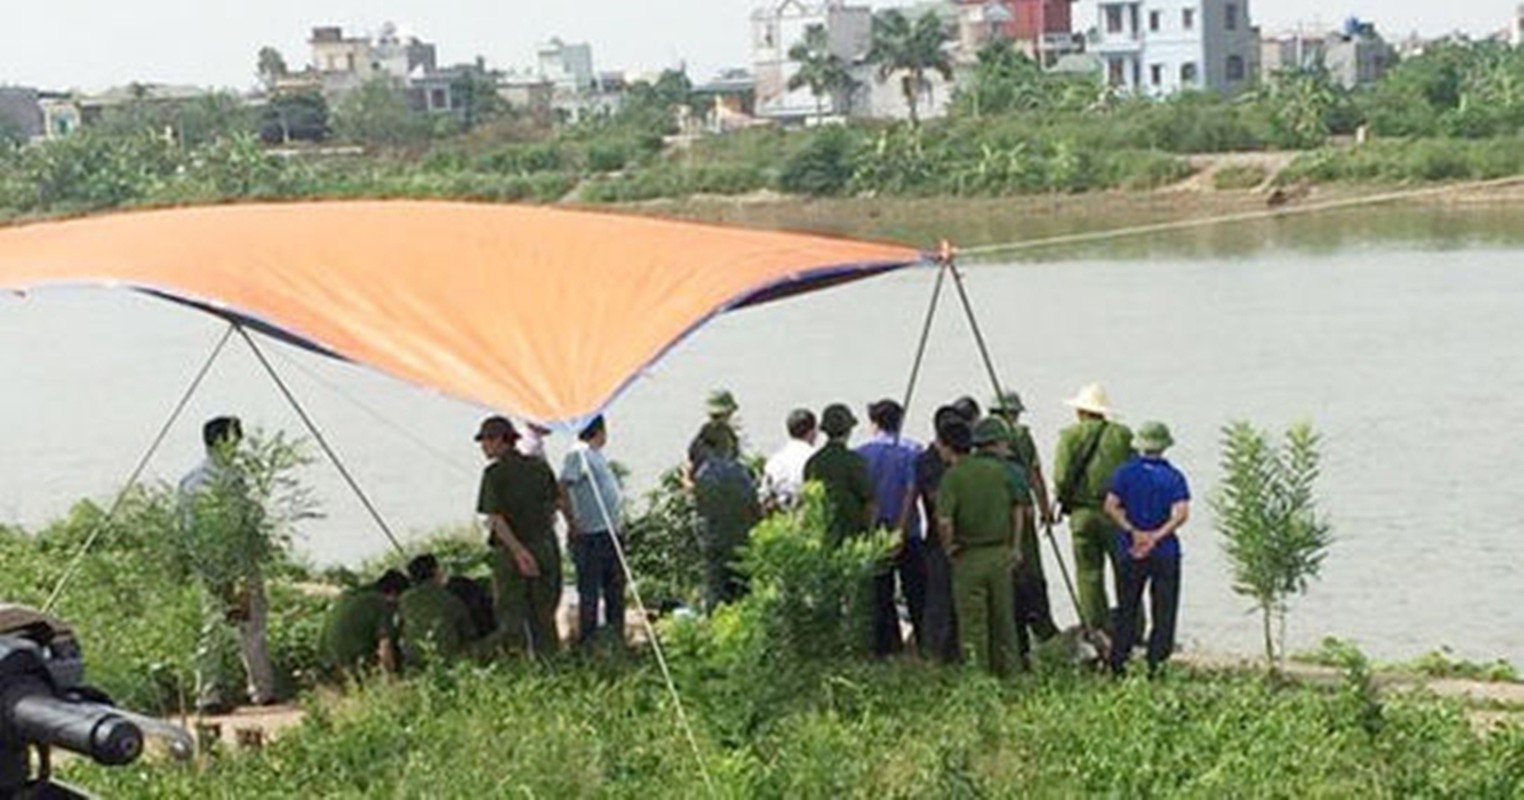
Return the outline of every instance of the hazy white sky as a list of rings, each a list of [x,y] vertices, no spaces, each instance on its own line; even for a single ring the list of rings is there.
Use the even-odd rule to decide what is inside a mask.
[[[294,68],[308,61],[305,39],[311,26],[331,23],[371,31],[390,19],[438,46],[442,62],[467,61],[480,54],[496,67],[531,66],[536,42],[553,36],[592,43],[598,69],[659,69],[686,60],[699,80],[721,67],[748,61],[748,15],[754,0],[332,0],[5,0],[5,44],[0,47],[0,84],[96,89],[136,80],[246,88],[253,84],[255,52],[264,44],[276,45]],[[1251,0],[1254,19],[1268,31],[1319,18],[1330,26],[1351,14],[1369,18],[1398,39],[1414,31],[1433,35],[1461,29],[1478,35],[1505,27],[1517,0]],[[1093,17],[1094,0],[1080,0],[1076,7],[1077,24],[1088,25]],[[877,8],[898,4],[875,0]]]

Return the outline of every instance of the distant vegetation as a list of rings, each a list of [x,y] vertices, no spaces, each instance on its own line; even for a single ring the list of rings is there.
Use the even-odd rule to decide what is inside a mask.
[[[256,199],[335,197],[443,197],[498,201],[619,203],[697,194],[738,195],[765,189],[792,195],[994,196],[1154,188],[1180,181],[1194,171],[1182,155],[1267,150],[1305,150],[1277,182],[1399,183],[1484,178],[1524,173],[1524,51],[1490,43],[1438,45],[1396,67],[1380,85],[1350,92],[1320,73],[1275,73],[1239,98],[1188,92],[1160,102],[1117,95],[1091,79],[1045,73],[1007,46],[987,49],[953,102],[950,117],[913,124],[861,122],[786,130],[771,127],[723,135],[672,138],[704,108],[685,75],[671,71],[654,83],[633,86],[620,112],[569,125],[532,120],[482,96],[466,118],[428,117],[411,110],[383,85],[366,86],[330,109],[317,94],[279,96],[263,109],[243,109],[230,97],[213,97],[175,106],[130,101],[97,124],[67,139],[27,147],[0,136],[0,217],[66,214],[113,208]],[[1223,190],[1257,186],[1253,171],[1213,176],[1212,185]],[[362,146],[359,155],[312,155],[313,142]],[[823,62],[811,90],[837,91],[832,65]],[[1373,141],[1357,146],[1350,142],[1363,127]],[[895,56],[906,64],[925,63],[911,51]],[[266,148],[295,141],[283,156]]]

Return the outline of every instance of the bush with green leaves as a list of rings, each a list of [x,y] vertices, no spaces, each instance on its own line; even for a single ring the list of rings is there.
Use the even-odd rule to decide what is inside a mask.
[[[1223,430],[1222,458],[1223,480],[1211,503],[1232,573],[1234,592],[1251,599],[1260,613],[1266,659],[1272,671],[1278,669],[1284,648],[1285,623],[1291,598],[1304,593],[1318,575],[1332,541],[1331,526],[1318,509],[1314,488],[1320,469],[1320,439],[1308,423],[1296,424],[1287,431],[1283,444],[1273,445],[1267,434],[1242,421],[1234,421]]]

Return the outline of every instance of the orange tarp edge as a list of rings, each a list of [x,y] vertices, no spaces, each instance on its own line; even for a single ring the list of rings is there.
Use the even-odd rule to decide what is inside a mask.
[[[917,262],[918,254],[904,247],[565,209],[427,201],[360,201],[217,206],[128,213],[0,229],[0,288],[23,290],[58,284],[120,285],[159,292],[254,319],[360,363],[489,408],[546,422],[573,421],[601,410],[637,373],[710,316],[759,293],[830,275],[869,274]]]

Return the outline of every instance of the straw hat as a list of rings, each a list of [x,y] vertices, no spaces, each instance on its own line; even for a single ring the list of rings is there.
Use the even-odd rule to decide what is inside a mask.
[[[1075,397],[1065,401],[1066,405],[1081,411],[1086,411],[1108,417],[1114,413],[1107,394],[1099,383],[1093,383],[1082,388]]]

